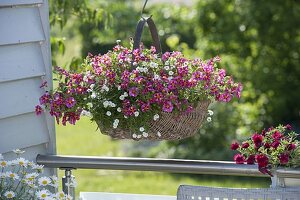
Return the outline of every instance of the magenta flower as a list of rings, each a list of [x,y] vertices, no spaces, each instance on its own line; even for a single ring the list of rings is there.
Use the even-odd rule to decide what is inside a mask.
[[[65,100],[65,104],[68,108],[72,108],[76,103],[76,100],[72,97],[70,97]]]
[[[256,161],[258,164],[260,168],[266,167],[268,164],[269,160],[267,156],[263,154],[257,154],[255,157]]]
[[[153,100],[156,102],[161,102],[163,98],[163,97],[162,93],[155,93],[153,96]]]
[[[40,97],[39,100],[39,101],[41,105],[49,103],[50,97],[51,96],[47,93],[46,93]]]
[[[276,131],[272,134],[272,138],[276,140],[280,140],[283,136],[279,131]]]
[[[198,71],[194,72],[192,76],[195,80],[200,81],[198,80],[202,80],[203,75],[202,72]]]
[[[281,154],[280,154],[278,158],[279,158],[280,164],[285,165],[289,162],[289,154],[287,153],[283,153]]]
[[[244,142],[243,144],[242,142],[242,148],[246,149],[247,148],[250,146],[248,142]]]
[[[165,103],[164,101],[163,107],[164,108],[162,108],[164,112],[172,112],[173,108],[173,106],[172,102],[168,101],[166,101]]]
[[[133,97],[136,97],[137,96],[139,91],[137,87],[133,87],[129,89],[129,95]]]
[[[289,124],[288,123],[285,127],[288,129],[286,130],[292,130],[292,126]]]
[[[40,115],[42,113],[43,109],[42,110],[41,106],[38,105],[35,107],[35,111],[36,115]]]
[[[143,103],[141,106],[141,111],[143,112],[147,112],[150,108],[150,103]]]
[[[254,135],[253,133],[252,139],[256,147],[260,147],[262,145],[263,137],[263,136],[256,133]]]
[[[245,157],[244,156],[240,154],[236,154],[234,157],[234,162],[235,160],[236,164],[244,164],[245,160]]]
[[[247,164],[251,165],[255,163],[255,156],[254,155],[250,155],[247,159],[247,161],[246,159]]]
[[[287,150],[288,149],[290,151],[294,150],[295,148],[296,150],[296,145],[292,143],[288,144]]]
[[[240,145],[236,142],[233,142],[231,145],[231,150],[237,150],[238,149]]]
[[[272,146],[274,149],[278,149],[277,148],[280,144],[280,142],[279,141],[275,141],[271,144],[271,148]]]

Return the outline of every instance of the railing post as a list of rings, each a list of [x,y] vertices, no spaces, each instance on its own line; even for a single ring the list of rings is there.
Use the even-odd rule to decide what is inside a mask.
[[[77,199],[75,197],[75,188],[76,184],[75,180],[75,176],[72,175],[72,170],[71,168],[67,168],[63,170],[65,170],[65,176],[62,177],[62,189],[65,194],[70,195],[73,199]]]

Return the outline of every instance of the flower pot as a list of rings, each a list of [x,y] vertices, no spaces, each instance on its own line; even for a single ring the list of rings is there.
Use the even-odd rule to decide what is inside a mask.
[[[282,168],[272,171],[273,177],[271,177],[271,179],[272,183],[270,187],[274,188],[275,187],[300,187],[300,169],[285,168]],[[280,172],[284,172],[283,171],[287,172],[287,170],[290,174],[289,177],[283,177]]]

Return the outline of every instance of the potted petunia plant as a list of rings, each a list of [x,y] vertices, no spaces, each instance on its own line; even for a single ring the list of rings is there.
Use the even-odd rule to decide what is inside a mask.
[[[277,169],[288,168],[296,168],[300,166],[300,147],[299,134],[292,130],[291,124],[290,126],[289,124],[284,126],[280,125],[276,127],[272,127],[266,130],[265,129],[259,133],[255,132],[250,138],[246,140],[241,143],[236,142],[236,141],[231,144],[231,149],[240,152],[234,155],[234,161],[238,164],[257,164],[259,171],[272,177],[272,186],[289,186],[296,185],[300,186],[300,179],[286,179],[279,177],[276,171]]]

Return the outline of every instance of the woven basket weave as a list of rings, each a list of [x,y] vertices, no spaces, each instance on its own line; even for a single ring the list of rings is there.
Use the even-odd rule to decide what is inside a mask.
[[[161,113],[159,120],[155,121],[148,122],[150,128],[148,132],[148,137],[134,138],[132,136],[133,133],[128,130],[121,129],[117,128],[105,129],[100,120],[97,123],[99,128],[102,134],[108,135],[116,139],[123,139],[146,140],[178,140],[186,138],[195,135],[200,128],[204,119],[205,119],[207,115],[207,111],[210,101],[206,100],[208,101],[203,101],[199,102],[197,107],[193,111],[189,113],[179,115],[174,113]],[[157,133],[161,133],[158,135]]]

